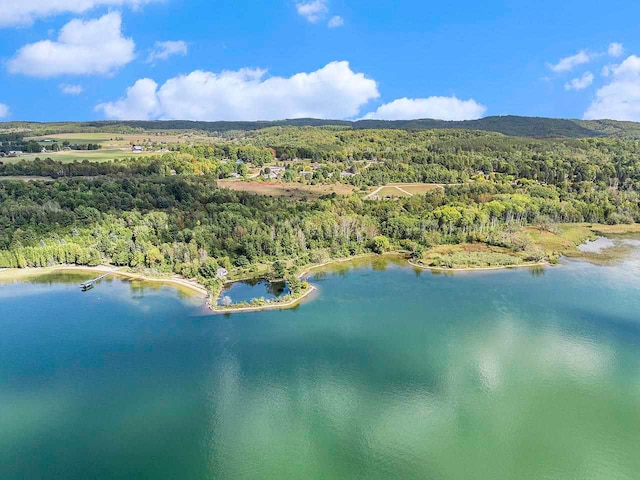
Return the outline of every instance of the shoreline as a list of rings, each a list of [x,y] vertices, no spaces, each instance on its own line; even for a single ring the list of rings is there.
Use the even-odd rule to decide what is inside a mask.
[[[0,268],[0,279],[16,280],[58,271],[92,272],[97,274],[108,273],[130,280],[160,284],[186,289],[193,293],[205,298],[205,307],[214,314],[248,313],[269,310],[283,310],[295,307],[315,293],[319,292],[318,288],[310,283],[308,289],[298,297],[288,301],[280,303],[276,301],[268,304],[252,306],[226,307],[221,308],[216,305],[221,291],[214,297],[206,288],[197,282],[179,276],[167,277],[154,277],[118,269],[117,267],[103,265],[97,266],[57,265],[49,267],[7,268]],[[297,276],[302,281],[306,282],[313,271],[326,267],[360,260],[392,257],[407,265],[416,269],[427,270],[436,273],[449,273],[482,272],[549,267],[555,265],[548,261],[498,266],[450,268],[421,265],[409,259],[407,251],[391,251],[380,254],[372,253],[366,253],[344,258],[331,259],[319,264],[306,265]],[[615,235],[628,230],[624,228],[604,228],[598,233],[602,236]],[[244,280],[233,280],[227,283],[236,283]],[[568,256],[572,258],[567,252],[563,252],[562,256]],[[595,232],[595,226],[589,225],[590,229]],[[585,256],[578,254],[576,258]],[[634,229],[629,232],[635,233]]]
[[[248,313],[269,310],[283,310],[292,308],[296,306],[312,294],[320,291],[316,286],[309,284],[309,289],[299,297],[287,302],[282,303],[274,302],[270,304],[257,306],[247,306],[234,308],[233,306],[220,308],[212,303],[208,303],[208,308],[216,314]],[[310,275],[313,270],[332,265],[347,262],[368,258],[378,258],[388,256],[397,257],[406,260],[401,252],[387,252],[383,254],[368,253],[360,254],[352,257],[330,260],[320,264],[315,264],[305,267],[302,272],[297,276],[299,280],[304,281]],[[246,281],[248,279],[231,281],[230,283]],[[217,302],[221,293],[221,291],[216,298],[211,300]]]
[[[320,290],[310,283],[308,290],[295,299],[282,303],[274,302],[267,305],[219,308],[215,303],[220,294],[215,298],[202,286],[185,278],[167,277],[152,277],[137,273],[120,270],[116,267],[104,266],[96,266],[58,265],[49,267],[29,267],[22,269],[0,269],[0,281],[4,275],[4,278],[18,280],[32,276],[37,276],[53,272],[82,272],[100,274],[108,273],[128,280],[167,285],[176,288],[184,288],[206,299],[205,307],[214,314],[221,315],[239,313],[248,313],[271,310],[284,310],[293,308]],[[415,263],[405,257],[405,253],[395,251],[382,254],[369,253],[361,254],[351,257],[335,259],[305,267],[297,277],[301,280],[306,280],[315,270],[330,266],[359,260],[392,257],[402,261],[411,267],[438,272],[467,272],[540,267],[551,266],[547,261],[535,264],[524,264],[508,266],[458,268],[454,269],[438,267],[429,267]],[[234,283],[243,280],[236,280],[229,283]]]
[[[48,267],[29,267],[21,269],[0,269],[0,278],[5,275],[9,279],[16,279],[25,278],[31,275],[37,276],[52,272],[58,272],[71,271],[80,273],[83,272],[101,274],[107,273],[130,280],[154,283],[164,284],[176,287],[182,287],[200,295],[208,297],[209,293],[204,287],[196,283],[185,278],[169,277],[151,277],[141,274],[119,270],[115,267],[105,266],[98,266],[59,265]]]
[[[406,260],[410,266],[424,270],[428,270],[436,272],[459,272],[490,271],[510,269],[520,269],[540,267],[548,267],[553,265],[548,262],[529,263],[512,265],[485,267],[471,267],[457,268],[435,267],[427,266],[414,263],[410,260]]]
[[[212,305],[208,305],[211,310],[215,314],[221,314],[248,313],[269,310],[281,310],[290,309],[296,306],[313,293],[318,292],[318,288],[312,285],[310,285],[308,290],[299,297],[287,302],[282,303],[274,302],[270,304],[251,307],[252,306],[235,308],[232,306],[225,308],[221,308]]]

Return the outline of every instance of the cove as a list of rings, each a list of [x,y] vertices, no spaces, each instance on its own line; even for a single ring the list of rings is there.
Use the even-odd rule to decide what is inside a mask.
[[[256,299],[275,300],[290,293],[290,289],[285,281],[270,281],[266,279],[259,279],[257,280],[246,280],[234,282],[230,284],[222,290],[218,297],[217,304],[220,305],[229,304],[248,303]]]
[[[55,274],[28,283],[0,284],[0,478],[5,479],[338,479],[536,479],[635,478],[640,470],[638,451],[640,432],[640,257],[637,251],[624,262],[604,267],[576,261],[542,270],[513,270],[435,275],[382,259],[335,266],[310,277],[320,293],[292,310],[211,316],[197,299],[188,298],[171,288],[107,279],[87,294],[77,288],[83,275]]]

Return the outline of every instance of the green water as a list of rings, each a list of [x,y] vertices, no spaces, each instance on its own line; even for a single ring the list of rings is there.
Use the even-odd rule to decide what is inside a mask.
[[[142,289],[120,280],[107,280],[88,293],[79,292],[79,276],[50,276],[42,283],[0,285],[0,479],[432,479],[513,480],[542,479],[611,480],[640,478],[640,256],[636,255],[621,265],[606,267],[577,262],[536,272],[526,270],[446,275],[417,272],[403,265],[378,263],[326,274],[314,279],[320,294],[297,309],[228,316],[209,316],[196,301],[182,298],[171,288]]]

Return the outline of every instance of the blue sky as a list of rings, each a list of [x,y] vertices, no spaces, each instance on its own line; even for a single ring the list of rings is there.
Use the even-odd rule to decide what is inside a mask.
[[[593,0],[449,2],[370,0],[196,0],[0,0],[0,116],[4,120],[34,120],[150,119],[249,120],[311,116],[325,118],[421,118],[464,119],[503,114],[581,118],[609,118],[640,121],[640,45],[638,22],[640,5],[628,1],[597,2]]]

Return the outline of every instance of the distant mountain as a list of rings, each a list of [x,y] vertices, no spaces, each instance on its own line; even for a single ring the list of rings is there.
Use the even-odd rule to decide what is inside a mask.
[[[494,116],[476,120],[464,121],[417,120],[388,122],[386,121],[366,120],[355,122],[354,128],[389,128],[414,129],[439,129],[443,128],[488,131],[501,133],[505,135],[512,136],[539,138],[574,138],[607,137],[625,139],[640,139],[640,123],[605,120],[586,121],[569,119],[560,119],[533,117],[507,116]]]
[[[312,127],[321,127],[332,126],[357,129],[403,129],[407,130],[452,129],[474,130],[495,132],[510,136],[538,138],[577,138],[604,137],[633,140],[640,140],[640,123],[605,120],[584,121],[580,120],[511,116],[495,116],[469,121],[446,121],[429,119],[392,121],[376,120],[343,121],[339,120],[301,119],[274,121],[259,121],[255,122],[237,121],[218,121],[214,122],[174,120],[168,121],[105,121],[83,122],[30,123],[24,122],[0,123],[0,129],[25,129],[41,134],[64,133],[78,131],[114,131],[123,129],[142,130],[196,130],[212,132],[226,132],[236,130],[247,131],[279,126]]]

